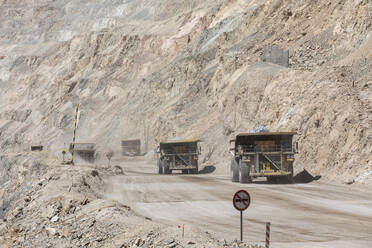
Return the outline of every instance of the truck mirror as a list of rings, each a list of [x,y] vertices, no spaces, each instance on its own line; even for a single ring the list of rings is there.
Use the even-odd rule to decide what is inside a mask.
[[[295,145],[295,151],[297,154],[298,150],[298,142],[296,142]]]
[[[202,150],[200,145],[199,148],[199,154],[201,154],[201,150]]]

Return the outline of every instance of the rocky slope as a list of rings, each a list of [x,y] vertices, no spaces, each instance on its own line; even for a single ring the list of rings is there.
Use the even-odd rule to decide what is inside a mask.
[[[297,171],[304,167],[313,174],[337,181],[354,180],[371,183],[372,93],[372,27],[371,8],[367,1],[292,1],[288,0],[246,1],[208,1],[159,1],[151,0],[129,1],[80,1],[61,0],[10,1],[0,0],[0,151],[4,154],[27,151],[31,144],[43,144],[51,154],[58,156],[63,145],[71,142],[75,104],[80,103],[81,112],[78,131],[78,142],[95,142],[100,150],[119,148],[121,138],[148,138],[148,150],[152,150],[158,141],[176,135],[182,137],[199,137],[203,139],[203,151],[213,153],[208,163],[216,165],[218,173],[226,173],[229,159],[228,140],[231,135],[262,125],[274,131],[297,131],[301,151],[296,159]],[[290,68],[260,62],[260,56],[264,47],[274,45],[290,50]]]
[[[35,155],[36,154],[19,154],[7,155],[15,164],[19,164],[18,168],[23,168],[23,174],[9,173],[8,177],[9,181],[0,188],[0,248],[15,247],[118,247],[122,248],[135,247],[237,247],[260,248],[260,246],[253,246],[246,243],[239,243],[232,241],[219,240],[204,230],[195,228],[187,230],[187,235],[183,238],[177,226],[166,226],[155,222],[150,218],[137,215],[130,207],[117,202],[103,199],[104,185],[105,178],[125,174],[120,166],[108,167],[100,163],[96,168],[89,166],[70,166],[62,165],[46,153]],[[11,162],[4,161],[4,157],[0,157],[0,162]],[[39,155],[43,155],[44,159],[39,159]],[[28,160],[23,159],[28,156]]]
[[[50,0],[18,1],[0,0],[0,247],[21,246],[39,246],[64,247],[80,245],[106,247],[166,246],[171,247],[191,245],[177,239],[173,230],[138,216],[126,206],[102,199],[100,187],[104,184],[102,177],[122,172],[116,168],[69,167],[60,165],[60,149],[71,142],[75,107],[80,102],[80,115],[77,142],[95,142],[99,153],[119,149],[121,138],[142,138],[143,149],[151,152],[158,141],[176,136],[183,137],[200,137],[203,141],[202,162],[218,167],[215,173],[227,174],[230,156],[228,150],[230,136],[263,125],[274,131],[297,131],[300,151],[296,158],[296,170],[306,169],[314,175],[321,175],[323,179],[344,182],[372,183],[372,71],[372,5],[366,0],[350,1],[274,0],[258,1],[196,0],[190,1],[168,0],[93,0]],[[279,46],[290,51],[290,68],[261,62],[260,56],[266,46]],[[206,247],[232,246],[237,244],[221,243],[206,234],[195,232],[192,241]],[[42,144],[45,149],[40,153],[29,153],[30,146]]]

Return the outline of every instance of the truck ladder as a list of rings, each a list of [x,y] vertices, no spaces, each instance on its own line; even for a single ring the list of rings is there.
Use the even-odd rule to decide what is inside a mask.
[[[177,155],[176,153],[176,156],[180,158],[187,166],[190,166],[190,164],[184,160],[181,156],[182,155]]]
[[[181,156],[182,155],[178,155],[175,151],[173,147],[171,148],[173,152],[175,155],[175,156],[179,157],[180,160],[184,162],[187,166],[190,166],[190,164],[184,160]]]
[[[280,170],[279,166],[273,161],[272,160],[271,158],[264,153],[262,153],[267,160],[272,164],[279,170]]]

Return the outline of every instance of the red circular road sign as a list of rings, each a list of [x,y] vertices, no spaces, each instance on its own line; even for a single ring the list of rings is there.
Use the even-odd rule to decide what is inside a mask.
[[[233,204],[235,208],[239,211],[243,211],[247,209],[249,207],[251,200],[250,196],[248,192],[244,190],[238,190],[234,195],[233,200]]]

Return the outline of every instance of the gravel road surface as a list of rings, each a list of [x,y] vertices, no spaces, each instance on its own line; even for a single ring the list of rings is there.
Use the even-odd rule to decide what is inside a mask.
[[[265,236],[265,222],[271,221],[271,239],[274,247],[332,247],[343,248],[372,247],[372,194],[370,189],[359,186],[333,185],[322,182],[314,182],[307,184],[280,185],[261,182],[250,184],[241,184],[231,183],[228,177],[211,174],[191,175],[174,174],[170,175],[156,175],[155,162],[151,163],[141,159],[134,159],[117,163],[123,167],[126,175],[109,178],[106,191],[107,198],[116,200],[128,205],[139,214],[150,218],[155,221],[176,226],[185,223],[185,232],[187,237],[187,228],[197,228],[215,235],[219,238],[230,240],[239,238],[239,212],[234,209],[232,203],[233,194],[240,189],[245,189],[250,193],[252,201],[250,206],[244,213],[244,239],[253,243],[262,244]]]

